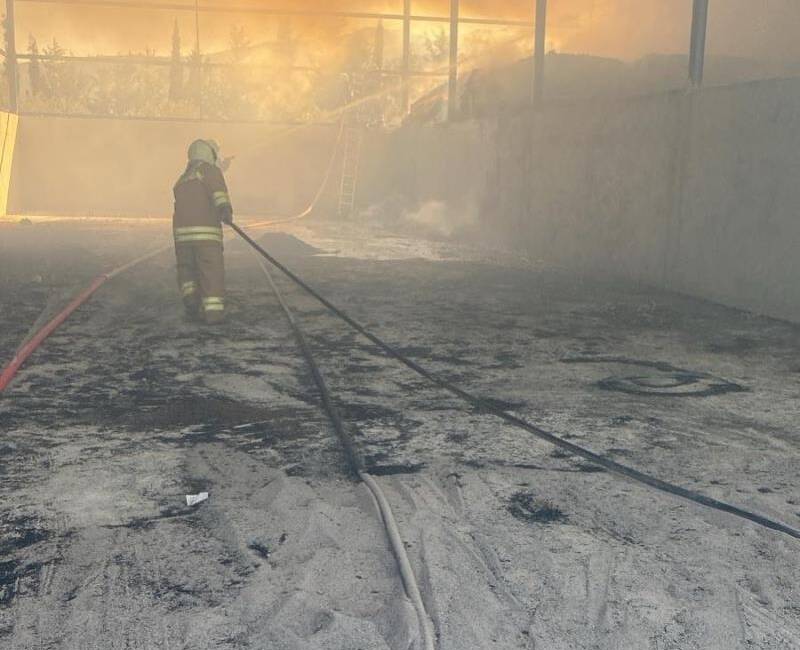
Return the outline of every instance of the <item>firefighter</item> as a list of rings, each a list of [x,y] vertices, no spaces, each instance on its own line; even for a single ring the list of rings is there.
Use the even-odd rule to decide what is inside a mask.
[[[186,169],[174,187],[175,206],[173,224],[179,286],[186,312],[189,318],[211,324],[221,323],[225,318],[225,290],[222,223],[232,224],[233,211],[223,173],[219,165],[219,146],[212,140],[197,140],[190,145],[188,152],[189,161]]]

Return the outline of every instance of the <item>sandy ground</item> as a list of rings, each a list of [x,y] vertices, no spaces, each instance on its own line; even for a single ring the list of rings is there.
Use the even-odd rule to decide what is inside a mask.
[[[350,481],[305,363],[252,255],[239,244],[228,245],[231,319],[223,329],[210,330],[184,321],[178,308],[170,254],[111,282],[34,356],[0,403],[0,647],[86,649],[227,648],[399,650],[418,647],[417,629],[373,504],[364,488]],[[443,650],[501,648],[641,650],[800,647],[800,542],[620,479],[457,402],[382,355],[286,282],[281,282],[364,454],[392,503]],[[800,527],[800,479],[797,468],[800,374],[800,328],[676,295],[582,278],[519,260],[501,266],[490,252],[320,226],[295,228],[294,235],[328,254],[313,256],[297,239],[267,237],[271,249],[342,307],[419,362],[571,440],[657,476]],[[95,274],[159,243],[163,231],[139,226],[0,225],[0,358],[7,360],[33,325]],[[207,490],[211,499],[196,508],[186,508],[184,495]]]

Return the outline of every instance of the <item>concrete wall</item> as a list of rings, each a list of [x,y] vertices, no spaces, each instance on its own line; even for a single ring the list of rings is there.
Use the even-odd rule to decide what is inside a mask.
[[[683,207],[675,221],[670,250],[670,283],[680,290],[800,322],[800,80],[780,80],[719,89],[698,97],[692,120],[693,141],[688,159]]]
[[[525,114],[503,117],[491,123],[403,129],[393,136],[390,155],[382,162],[392,171],[390,189],[414,200],[476,201],[481,213],[482,237],[520,249],[538,258],[587,273],[625,277],[779,317],[800,320],[800,79],[766,81],[704,90],[696,94],[677,92],[614,102],[593,102],[589,105],[552,107],[540,115]]]
[[[365,141],[358,200],[362,208],[401,194],[407,205],[443,200],[454,210],[480,214],[479,237],[522,250],[532,256],[586,273],[620,276],[800,322],[800,79],[781,79],[708,89],[696,94],[680,92],[570,106],[553,106],[540,115],[518,114],[478,123],[407,127],[390,134],[370,133]],[[171,212],[171,186],[184,165],[185,146],[195,137],[215,137],[227,153],[238,155],[228,176],[238,214],[289,215],[305,207],[315,194],[332,151],[338,127],[325,126],[286,130],[267,126],[40,118],[28,117],[20,120],[9,210],[16,213],[166,215]],[[335,171],[321,209],[334,210],[339,180]]]
[[[172,209],[172,186],[186,165],[185,153],[189,143],[199,137],[214,138],[221,143],[224,156],[237,156],[227,176],[237,213],[255,215],[292,214],[308,205],[320,184],[338,133],[338,126],[321,126],[298,128],[257,125],[36,117],[22,117],[20,123],[9,210],[17,214],[170,216]]]

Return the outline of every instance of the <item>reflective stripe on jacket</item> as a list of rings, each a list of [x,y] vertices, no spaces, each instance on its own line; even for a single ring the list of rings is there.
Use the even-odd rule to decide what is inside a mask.
[[[174,237],[176,243],[186,243],[206,241],[223,243],[223,232],[221,226],[190,226],[188,227],[174,227]]]

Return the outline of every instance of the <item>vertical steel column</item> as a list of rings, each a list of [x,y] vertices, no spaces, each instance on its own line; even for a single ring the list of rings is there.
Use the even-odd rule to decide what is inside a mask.
[[[690,170],[692,161],[697,105],[697,93],[689,92],[679,98],[675,137],[673,170],[674,177],[671,197],[672,205],[665,225],[662,282],[665,288],[681,285],[681,268],[679,262],[682,250],[683,225],[688,211]],[[689,66],[689,80],[691,89],[696,90],[702,85],[703,79],[709,6],[709,0],[693,0],[693,13],[691,31]]]
[[[450,7],[450,34],[449,39],[450,43],[449,66],[448,101],[448,120],[454,120],[456,116],[458,108],[458,63],[459,41],[459,0],[451,0]]]
[[[402,72],[402,86],[401,107],[404,115],[408,115],[410,108],[410,75],[411,53],[411,0],[404,0],[403,19],[403,49]]]
[[[694,0],[693,5],[693,13],[690,48],[689,79],[692,86],[697,87],[701,86],[703,81],[707,28],[709,5],[709,0]]]
[[[202,120],[203,114],[204,98],[203,94],[204,88],[203,70],[202,61],[200,39],[200,19],[199,0],[195,0],[195,29],[196,33],[195,52],[195,59],[194,63],[196,67],[195,77],[196,89],[192,89],[196,92],[198,115]]]
[[[536,110],[541,110],[544,97],[545,75],[545,53],[546,31],[547,0],[536,0],[535,36],[534,59],[533,97],[533,105]]]
[[[199,13],[199,0],[195,0],[195,16],[196,38],[196,50],[199,58],[200,52],[200,36]]]
[[[9,111],[13,113],[18,113],[18,73],[15,34],[14,0],[6,0],[6,14],[5,23],[6,45],[6,71],[8,79],[9,99]]]

